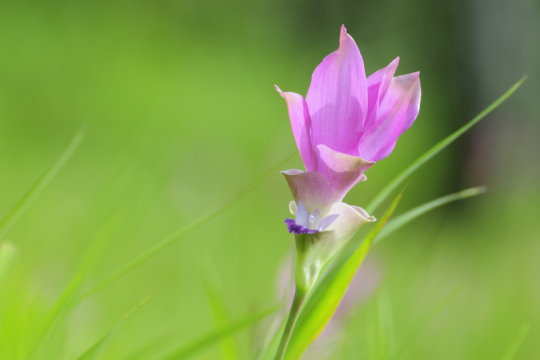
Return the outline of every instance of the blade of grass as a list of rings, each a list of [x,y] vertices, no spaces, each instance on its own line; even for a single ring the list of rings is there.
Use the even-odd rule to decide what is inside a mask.
[[[11,265],[11,263],[15,253],[15,247],[10,242],[5,242],[0,245],[0,292],[2,287],[2,286]]]
[[[512,340],[503,357],[502,356],[502,360],[512,360],[519,349],[528,332],[530,329],[530,324],[526,323],[522,324],[517,333]]]
[[[132,260],[101,282],[83,294],[82,298],[94,293],[110,284],[168,247],[174,244],[185,236],[223,212],[260,185],[273,174],[278,169],[298,154],[298,152],[295,152],[242,190],[235,196],[207,213],[201,216],[161,241],[143,253]]]
[[[128,318],[145,305],[147,301],[151,298],[151,294],[141,301],[132,309],[126,314],[123,317],[117,325],[109,332],[99,340],[86,351],[75,360],[94,360],[106,347],[119,330],[127,318]]]
[[[11,227],[37,197],[55,177],[59,171],[67,162],[80,144],[84,136],[84,131],[82,128],[75,136],[71,143],[54,164],[23,197],[7,215],[0,224],[0,239],[4,236]]]
[[[89,244],[87,249],[78,263],[76,269],[77,273],[83,274],[83,278],[95,268],[108,242],[114,235],[121,222],[121,215],[118,213],[114,213],[108,220],[98,231],[94,238],[89,241]]]
[[[81,276],[79,275],[73,279],[63,292],[30,334],[29,343],[27,347],[28,351],[26,358],[30,359],[39,347],[49,332],[55,321],[58,317],[79,285]]]
[[[256,314],[250,315],[227,326],[213,331],[195,340],[172,351],[164,357],[158,358],[161,360],[179,360],[188,358],[196,353],[205,349],[215,344],[220,342],[225,338],[237,332],[246,328],[274,312],[278,309],[276,308],[270,310],[264,311]]]
[[[262,351],[257,358],[257,360],[273,360],[277,351],[281,338],[287,322],[287,316],[281,321],[281,325]]]
[[[401,199],[403,192],[401,192],[395,199],[379,221],[374,226],[360,245],[348,259],[337,266],[324,278],[313,294],[306,302],[304,309],[301,313],[292,335],[289,345],[285,354],[285,360],[295,360],[300,358],[307,348],[316,338],[322,331],[334,313],[346,291],[356,271],[362,262],[375,239],[390,217]]]
[[[438,207],[451,202],[463,199],[485,193],[488,189],[484,186],[480,186],[463,190],[454,194],[450,194],[419,206],[389,221],[387,225],[382,229],[375,241],[377,243],[411,221],[428,212]]]
[[[210,273],[212,267],[210,261],[206,261],[206,266],[202,267],[201,271],[204,277],[204,283],[214,323],[217,328],[225,328],[230,322],[230,318],[226,309],[225,302],[221,293],[214,275]],[[223,338],[220,344],[221,356],[222,360],[234,360],[238,358],[238,352],[236,344],[232,336],[228,336]]]
[[[390,298],[387,293],[382,293],[377,298],[378,324],[379,322],[378,331],[378,359],[383,360],[390,359],[390,354],[394,347],[395,340],[394,331],[394,324],[392,307]]]
[[[445,196],[422,205],[415,208],[389,221],[381,231],[375,240],[374,245],[380,242],[381,240],[416,218],[438,207],[451,202],[463,199],[481,194],[487,191],[487,187],[482,186],[468,189],[452,194]],[[333,258],[332,258],[327,266],[323,271],[323,275],[321,276],[321,280],[324,279],[331,269],[343,263],[355,251],[354,246],[356,246],[352,241],[345,245],[350,247],[344,249]],[[319,281],[315,286],[319,286]]]
[[[415,342],[420,336],[425,325],[445,307],[454,299],[461,289],[461,286],[449,294],[422,318],[415,323],[410,329],[403,339],[398,343],[394,350],[390,354],[388,358],[396,359],[397,360],[404,356],[410,349]]]
[[[120,324],[118,324],[108,333],[86,351],[75,360],[94,360],[106,347],[119,330],[120,328]]]
[[[366,208],[366,211],[371,215],[398,185],[399,186],[404,180],[421,166],[437,154],[487,115],[502,103],[517,90],[526,79],[526,76],[522,78],[500,97],[469,122],[465,125],[441,141],[425,153],[399,174],[384,188],[379,192]]]

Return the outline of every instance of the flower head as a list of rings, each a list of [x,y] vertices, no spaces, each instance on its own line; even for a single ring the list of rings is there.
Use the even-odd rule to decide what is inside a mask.
[[[362,56],[355,42],[342,25],[338,50],[330,54],[315,69],[306,98],[291,92],[283,92],[276,86],[277,90],[287,103],[292,130],[306,170],[289,170],[283,172],[295,200],[291,210],[296,216],[296,220],[286,219],[288,230],[296,235],[297,249],[303,248],[310,253],[308,261],[323,263],[364,224],[375,219],[367,214],[363,209],[343,203],[343,199],[349,190],[361,181],[366,180],[365,171],[392,152],[399,136],[412,125],[419,111],[421,92],[418,72],[394,77],[399,58],[395,59],[386,67],[366,78]],[[306,244],[299,247],[299,241]],[[303,264],[304,268],[313,265]]]

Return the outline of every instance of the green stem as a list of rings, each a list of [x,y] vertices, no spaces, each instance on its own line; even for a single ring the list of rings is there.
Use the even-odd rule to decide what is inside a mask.
[[[274,360],[282,360],[284,356],[291,336],[296,322],[298,318],[301,309],[303,305],[306,298],[306,294],[302,291],[300,291],[296,287],[294,299],[290,309],[288,319]]]

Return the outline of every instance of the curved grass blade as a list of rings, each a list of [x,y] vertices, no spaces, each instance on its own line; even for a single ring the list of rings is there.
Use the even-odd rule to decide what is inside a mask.
[[[487,189],[483,186],[468,189],[436,199],[411,210],[391,220],[386,224],[375,239],[374,245],[392,233],[416,218],[438,207],[448,203],[484,193]],[[324,276],[314,289],[313,294],[318,294],[319,292],[318,287],[327,287],[329,282],[334,278],[336,269],[338,268],[352,255],[353,251],[348,251],[333,262],[332,268],[325,273]],[[309,301],[304,308],[309,307]]]
[[[82,128],[75,136],[70,144],[60,157],[53,165],[23,197],[17,204],[0,223],[0,238],[2,238],[11,227],[37,197],[54,178],[59,171],[66,163],[78,147],[80,144],[84,136],[84,131]]]
[[[461,287],[459,287],[449,294],[443,299],[432,309],[422,318],[415,323],[409,330],[405,336],[398,344],[388,357],[388,359],[395,359],[397,360],[404,356],[412,347],[413,345],[420,336],[426,324],[434,317],[454,299],[461,289]]]
[[[230,318],[226,308],[224,300],[214,275],[210,273],[211,267],[210,262],[207,262],[206,266],[201,270],[204,278],[204,283],[214,323],[217,328],[222,328],[227,326],[230,322]],[[228,336],[223,338],[220,344],[221,356],[222,360],[234,360],[238,359],[238,352],[236,344],[232,336]]]
[[[113,338],[116,334],[120,328],[120,324],[118,324],[112,330],[93,345],[86,351],[75,360],[93,360],[103,351]]]
[[[29,343],[27,347],[29,350],[25,358],[31,358],[32,356],[39,347],[49,332],[51,328],[62,311],[67,304],[77,288],[82,277],[79,275],[73,279],[53,305],[34,329],[34,331],[30,333]]]
[[[285,354],[285,360],[296,360],[300,358],[307,348],[316,338],[322,331],[334,313],[346,291],[353,277],[374,241],[377,236],[382,229],[397,206],[402,197],[403,191],[394,199],[391,205],[367,235],[364,240],[352,255],[332,269],[325,277],[317,287],[312,295],[307,301],[295,327],[289,345]]]
[[[205,214],[201,216],[171,235],[164,239],[142,254],[133,259],[117,271],[95,286],[86,292],[82,297],[83,298],[105,287],[154,256],[163,250],[172,245],[199,227],[203,225],[227,209],[260,185],[272,175],[279,168],[298,154],[298,152],[295,152],[238,193],[237,195]]]
[[[381,231],[378,237],[376,238],[375,243],[377,243],[411,221],[424,214],[438,207],[451,202],[463,199],[485,193],[488,189],[484,186],[480,186],[463,190],[459,192],[442,197],[417,207],[391,220]]]
[[[2,286],[9,270],[13,258],[15,253],[15,247],[10,242],[5,242],[0,245],[0,294],[1,292]]]
[[[384,188],[379,193],[369,204],[366,208],[367,213],[373,213],[395,188],[401,184],[404,180],[421,166],[437,154],[487,115],[502,103],[517,90],[526,79],[526,76],[521,79],[500,97],[469,122],[465,125],[441,141],[425,153],[399,174]]]
[[[435,208],[451,202],[482,194],[488,190],[484,185],[479,187],[471,188],[452,194],[442,197],[417,207],[389,221],[381,231],[375,240],[374,245],[392,233],[416,218],[434,209]],[[354,250],[344,249],[342,254],[338,253],[336,258],[331,260],[328,267],[330,269],[334,267],[336,263],[340,264],[351,255]],[[321,278],[325,277],[330,270],[325,270]],[[317,283],[316,286],[320,286]]]
[[[179,360],[188,358],[196,353],[222,341],[224,339],[237,332],[246,328],[274,312],[278,309],[276,308],[252,315],[250,315],[227,326],[213,331],[195,340],[172,351],[166,356],[159,358],[161,360]]]
[[[257,358],[257,360],[273,360],[278,349],[281,338],[287,322],[287,316],[281,321],[281,325],[276,332],[272,337],[266,346],[262,351]]]
[[[502,360],[512,360],[519,349],[528,332],[530,329],[530,324],[524,323],[520,328],[510,344],[503,357]]]
[[[93,360],[103,351],[123,325],[124,321],[145,305],[145,303],[152,297],[149,295],[138,304],[131,310],[126,314],[125,314],[121,320],[112,330],[99,340],[86,351],[75,360]]]
[[[394,348],[395,345],[394,322],[391,300],[387,293],[382,293],[377,298],[378,326],[377,343],[378,359],[389,359],[389,355]]]

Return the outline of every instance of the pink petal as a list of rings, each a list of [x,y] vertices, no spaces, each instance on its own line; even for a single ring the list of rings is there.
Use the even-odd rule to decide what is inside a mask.
[[[359,154],[364,158],[373,161],[378,161],[388,156],[392,151],[396,143],[399,136],[412,125],[419,112],[421,93],[419,77],[419,72],[396,77],[391,80],[390,85],[379,106],[378,111],[377,118],[367,123],[359,145]]]
[[[341,31],[339,49],[326,57],[313,73],[312,80],[306,99],[311,117],[313,132],[312,136],[313,146],[323,144],[337,151],[358,157],[357,147],[367,112],[367,86],[363,60],[356,44],[352,38],[347,33],[343,25]]]
[[[323,217],[325,218],[330,207],[335,201],[330,184],[321,173],[314,171],[305,172],[298,170],[288,170],[282,172],[286,179],[290,188],[292,195],[298,205],[300,200],[310,214],[318,208],[321,212]]]
[[[375,163],[367,161],[362,158],[353,156],[335,151],[324,145],[318,145],[317,148],[319,158],[317,171],[323,174],[325,178],[329,181],[333,194],[333,198],[337,202],[341,201],[349,190],[359,182],[365,179],[364,172]]]
[[[277,85],[275,85],[276,89],[285,100],[286,100],[291,124],[296,143],[307,171],[313,170],[314,164],[314,159],[310,133],[311,129],[311,122],[306,102],[302,96],[298,94],[290,92],[282,92]]]
[[[367,78],[368,104],[368,108],[367,117],[365,123],[366,125],[372,121],[376,121],[378,112],[379,105],[384,98],[399,63],[399,57],[391,62],[388,66],[374,73]]]

